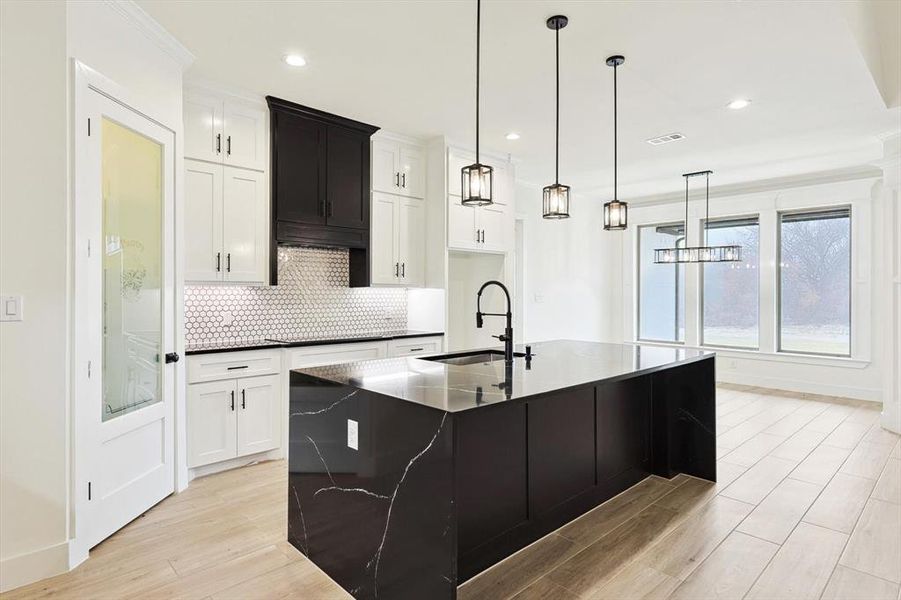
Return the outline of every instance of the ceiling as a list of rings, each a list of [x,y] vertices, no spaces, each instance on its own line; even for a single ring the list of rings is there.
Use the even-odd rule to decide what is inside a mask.
[[[619,70],[620,198],[681,189],[681,172],[712,168],[717,185],[845,166],[874,158],[879,149],[878,134],[901,130],[901,109],[887,109],[837,3],[818,2],[721,1],[717,2],[516,2],[485,0],[482,7],[482,147],[514,157],[519,180],[538,185],[552,184],[554,160],[554,34],[544,26],[548,15],[567,14],[571,24],[560,33],[561,88],[560,181],[572,186],[575,195],[604,199],[612,193],[612,70],[603,63],[609,54],[625,54],[626,62]],[[204,1],[138,0],[139,4],[197,57],[187,77],[214,81],[260,94],[270,94],[417,137],[442,135],[471,147],[474,135],[475,1]],[[685,140],[653,147],[644,140],[673,132],[685,134]],[[304,55],[308,66],[292,69],[281,60],[287,52]],[[752,98],[750,107],[737,111],[725,108],[730,99]],[[508,142],[503,136],[514,130],[522,139]]]

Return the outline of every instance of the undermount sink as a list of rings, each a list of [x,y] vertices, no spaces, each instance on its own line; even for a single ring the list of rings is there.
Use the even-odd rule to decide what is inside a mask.
[[[504,355],[503,351],[493,350],[481,350],[473,352],[464,352],[428,357],[423,357],[423,359],[448,364],[461,366],[475,364],[485,364],[493,362],[504,362]],[[514,353],[514,357],[522,357],[526,354],[520,353]]]

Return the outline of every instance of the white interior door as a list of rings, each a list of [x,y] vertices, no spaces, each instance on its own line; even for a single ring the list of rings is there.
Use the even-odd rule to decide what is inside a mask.
[[[175,348],[174,133],[158,123],[112,99],[90,85],[80,81],[76,92],[75,235],[74,375],[75,455],[76,540],[82,548],[92,547],[174,491],[174,427],[175,370],[163,357]]]
[[[223,230],[222,197],[223,175],[223,166],[201,161],[185,160],[184,198],[185,244],[185,280],[190,281],[221,281],[223,275],[222,234]]]
[[[224,167],[223,203],[224,279],[229,281],[255,283],[263,282],[265,278],[266,251],[268,243],[267,211],[264,178],[262,173],[255,171],[230,167]]]

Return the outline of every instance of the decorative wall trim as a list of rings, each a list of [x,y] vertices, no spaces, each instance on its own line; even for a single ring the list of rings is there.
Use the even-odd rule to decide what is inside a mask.
[[[66,541],[24,554],[18,555],[0,561],[0,594],[27,584],[64,573],[69,571],[69,542]]]
[[[195,60],[194,55],[163,27],[139,6],[131,0],[103,0],[107,5],[137,29],[181,66],[182,70],[186,70]]]

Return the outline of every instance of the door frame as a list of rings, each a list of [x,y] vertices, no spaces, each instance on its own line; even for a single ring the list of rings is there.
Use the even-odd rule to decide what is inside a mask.
[[[80,331],[77,321],[86,300],[95,298],[85,293],[84,285],[76,276],[76,263],[87,251],[79,209],[86,204],[86,188],[89,175],[80,167],[88,145],[87,124],[91,93],[98,93],[149,120],[172,134],[172,162],[169,166],[171,177],[166,185],[171,187],[173,201],[172,212],[172,229],[173,257],[169,268],[175,271],[172,278],[174,289],[164,286],[161,298],[172,298],[172,349],[161,347],[161,354],[172,350],[184,357],[183,285],[184,255],[183,251],[182,174],[179,168],[183,155],[180,128],[156,116],[156,112],[123,87],[76,59],[71,59],[71,93],[72,133],[70,167],[71,171],[69,280],[71,299],[69,303],[70,324],[69,337],[70,363],[70,482],[69,569],[73,568],[88,558],[89,546],[86,485],[90,470],[89,441],[86,437],[90,431],[88,411],[79,411],[78,402],[88,391],[91,385],[86,376],[85,337]],[[163,385],[172,392],[174,488],[175,494],[187,487],[187,469],[185,455],[185,406],[184,401],[185,361],[180,360],[168,374],[163,361]],[[169,277],[164,277],[164,283],[168,285]]]

